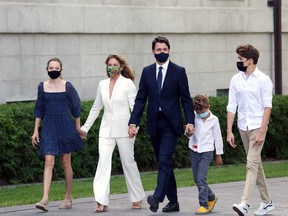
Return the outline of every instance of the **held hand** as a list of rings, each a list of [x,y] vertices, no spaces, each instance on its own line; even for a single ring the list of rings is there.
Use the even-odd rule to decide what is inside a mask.
[[[38,131],[34,131],[34,132],[31,138],[32,140],[32,145],[34,148],[36,144],[37,146],[40,141]]]
[[[221,155],[216,155],[215,159],[216,165],[222,165],[223,163]]]
[[[137,135],[138,131],[137,127],[136,126],[136,125],[130,124],[129,127],[128,131],[129,137],[130,138],[131,138]]]
[[[80,129],[77,129],[79,135],[81,139],[87,139],[87,134],[84,130]]]
[[[185,128],[185,133],[187,137],[191,137],[194,133],[194,129],[195,129],[193,124],[187,124]]]
[[[234,142],[234,136],[231,130],[229,131],[227,131],[227,141],[230,145],[232,148],[236,148],[237,146]]]

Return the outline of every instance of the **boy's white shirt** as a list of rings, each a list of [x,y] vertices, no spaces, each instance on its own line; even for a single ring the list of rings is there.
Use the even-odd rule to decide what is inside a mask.
[[[209,109],[210,115],[206,120],[204,123],[202,119],[198,117],[197,116],[195,110],[194,112],[196,117],[195,118],[195,130],[193,136],[192,135],[189,139],[189,143],[188,144],[189,148],[196,152],[201,153],[210,151],[214,151],[216,148],[216,155],[220,155],[223,154],[223,142],[219,121],[217,116],[213,115],[211,111]],[[195,148],[195,145],[197,145],[197,148]]]

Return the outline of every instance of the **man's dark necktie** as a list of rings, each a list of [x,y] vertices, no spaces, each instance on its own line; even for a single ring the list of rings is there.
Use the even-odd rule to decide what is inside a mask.
[[[159,67],[158,75],[157,80],[158,90],[159,94],[161,91],[162,77],[162,71],[163,67]]]

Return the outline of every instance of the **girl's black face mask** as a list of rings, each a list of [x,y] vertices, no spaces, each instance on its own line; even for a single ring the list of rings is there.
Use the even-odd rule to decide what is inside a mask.
[[[60,76],[61,72],[61,71],[54,70],[52,71],[48,71],[48,74],[51,79],[56,79]]]

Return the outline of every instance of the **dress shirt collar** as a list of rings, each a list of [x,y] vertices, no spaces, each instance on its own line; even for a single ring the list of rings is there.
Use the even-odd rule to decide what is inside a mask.
[[[157,73],[159,71],[159,67],[162,67],[166,72],[170,61],[169,58],[163,65],[159,65],[156,61],[156,67]]]
[[[254,71],[249,75],[252,76],[258,77],[259,73],[259,69],[256,67],[258,66],[256,66]],[[245,77],[247,80],[246,74],[243,72],[241,72],[243,77]]]

